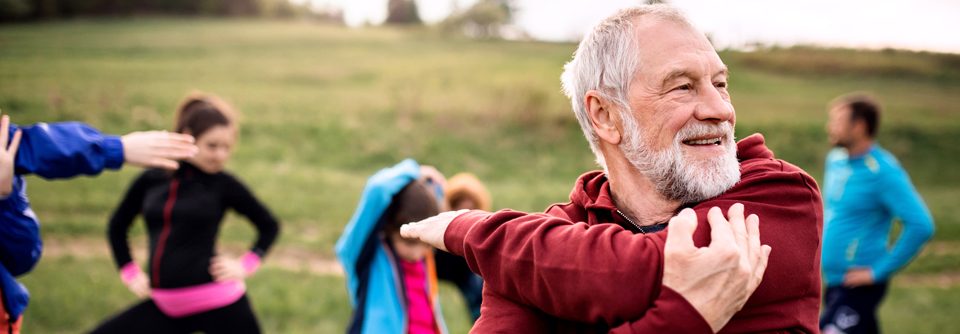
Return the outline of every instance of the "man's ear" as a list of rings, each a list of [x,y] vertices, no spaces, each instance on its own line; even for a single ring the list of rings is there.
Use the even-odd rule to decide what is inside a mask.
[[[620,126],[619,114],[612,108],[612,104],[595,90],[591,90],[585,94],[585,107],[593,127],[599,138],[613,145],[619,145],[622,138],[622,132]]]

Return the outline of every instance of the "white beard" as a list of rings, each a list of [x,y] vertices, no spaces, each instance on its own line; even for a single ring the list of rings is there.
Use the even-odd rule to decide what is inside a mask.
[[[740,179],[739,162],[736,157],[736,145],[734,141],[734,130],[730,121],[717,124],[705,123],[693,123],[681,129],[675,137],[672,147],[658,151],[644,145],[643,134],[639,129],[639,125],[631,115],[627,115],[623,118],[624,132],[623,141],[619,146],[626,158],[638,171],[652,182],[660,194],[668,199],[677,200],[685,204],[701,202],[718,196],[734,186]],[[721,141],[726,151],[724,155],[703,161],[684,155],[682,140],[717,133],[725,133]]]

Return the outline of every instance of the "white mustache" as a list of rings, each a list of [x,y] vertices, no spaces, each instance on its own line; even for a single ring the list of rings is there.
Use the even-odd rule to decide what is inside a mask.
[[[722,134],[722,141],[726,143],[733,138],[734,128],[730,122],[714,123],[706,123],[698,122],[696,123],[692,123],[682,128],[675,137],[675,143],[679,144],[689,139],[706,136]]]

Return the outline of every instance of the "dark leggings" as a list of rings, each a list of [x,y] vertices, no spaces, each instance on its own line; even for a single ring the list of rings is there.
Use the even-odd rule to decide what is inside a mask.
[[[207,334],[228,333],[260,333],[260,328],[246,295],[244,295],[240,300],[224,307],[193,315],[180,318],[171,318],[160,311],[152,300],[147,300],[110,319],[91,332],[96,334],[105,333],[141,333],[145,334],[154,333],[180,333],[189,334],[197,332],[202,332]]]
[[[825,292],[823,312],[820,319],[820,328],[822,333],[827,334],[837,333],[850,334],[875,334],[880,333],[876,316],[877,309],[887,290],[886,282],[880,284],[850,288],[841,286],[829,287]]]

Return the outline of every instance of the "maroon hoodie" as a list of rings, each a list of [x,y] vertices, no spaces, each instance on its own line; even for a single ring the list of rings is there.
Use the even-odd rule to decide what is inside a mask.
[[[452,221],[445,233],[445,245],[450,252],[464,257],[472,270],[485,278],[481,317],[472,330],[478,333],[576,333],[599,332],[633,333],[712,333],[708,324],[684,298],[674,291],[661,285],[665,231],[643,234],[619,214],[610,197],[609,184],[602,171],[593,171],[580,176],[570,196],[571,202],[553,205],[544,213],[530,214],[507,210],[492,213],[473,211],[461,215]],[[761,242],[773,247],[761,285],[720,333],[817,333],[820,301],[820,245],[823,217],[821,198],[815,181],[798,167],[774,158],[773,152],[766,148],[761,135],[755,134],[737,143],[742,180],[722,195],[693,206],[700,222],[693,236],[696,247],[709,245],[710,231],[706,218],[708,209],[717,205],[725,211],[734,203],[744,203],[746,213],[760,216]]]

